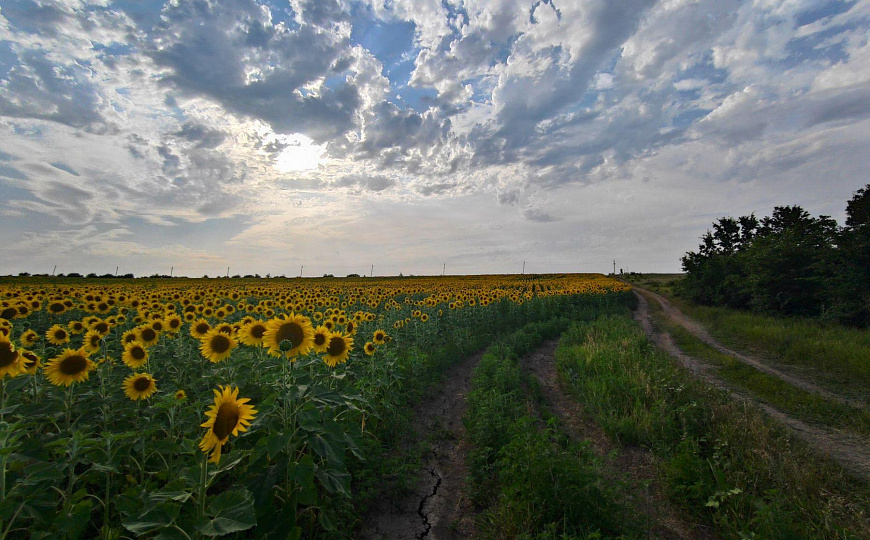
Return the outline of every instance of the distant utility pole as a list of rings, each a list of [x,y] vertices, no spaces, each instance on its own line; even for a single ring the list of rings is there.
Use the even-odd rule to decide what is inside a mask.
[[[172,277],[173,276],[174,266],[172,266],[170,272],[170,277]]]
[[[616,261],[614,258],[613,263],[613,274],[616,275]]]
[[[373,277],[373,263],[371,266],[370,277]]]
[[[524,275],[524,271],[526,262],[524,261],[523,260],[522,275]]]
[[[228,267],[227,270],[226,277],[229,278],[229,273],[230,267]]]
[[[55,273],[57,266],[55,265],[52,272],[52,276],[56,275],[55,274]]]
[[[304,265],[301,265],[300,268],[300,272],[299,277],[301,278],[303,274]]]
[[[446,273],[446,261],[443,265],[442,275],[443,277]]]
[[[119,268],[120,267],[116,266],[115,275],[116,276],[117,276]]]

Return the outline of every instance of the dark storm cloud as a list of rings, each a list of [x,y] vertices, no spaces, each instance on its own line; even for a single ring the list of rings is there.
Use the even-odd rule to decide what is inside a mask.
[[[273,24],[257,3],[250,0],[236,0],[214,3],[198,0],[165,7],[154,46],[148,53],[157,65],[168,69],[163,82],[191,96],[210,96],[230,111],[267,121],[278,132],[301,132],[318,141],[326,140],[346,133],[352,127],[354,115],[361,102],[358,89],[341,77],[348,64],[348,41],[332,32],[311,24],[305,24],[293,29]],[[317,93],[302,87],[320,78],[329,79]]]

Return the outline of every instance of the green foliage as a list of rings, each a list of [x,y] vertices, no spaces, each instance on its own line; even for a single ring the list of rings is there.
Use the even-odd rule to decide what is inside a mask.
[[[565,436],[528,413],[534,407],[525,390],[529,384],[519,364],[519,356],[530,352],[548,338],[556,335],[568,326],[563,318],[544,324],[528,325],[487,350],[474,372],[465,421],[471,446],[468,458],[472,496],[480,504],[486,506],[484,538],[597,538],[604,534],[611,537],[640,532],[621,504],[619,487],[610,484],[603,476],[600,463],[588,449],[588,444],[572,444]]]
[[[813,217],[798,206],[775,207],[772,215],[759,221],[753,215],[737,218],[722,217],[713,224],[713,230],[706,233],[697,252],[689,252],[681,259],[686,276],[679,285],[678,292],[695,302],[706,305],[721,305],[767,313],[820,317],[860,326],[870,325],[870,231],[866,217],[870,191],[869,186],[857,192],[848,204],[846,228],[841,228],[828,216]]]
[[[768,421],[759,412],[701,384],[675,365],[671,358],[651,345],[638,325],[625,316],[610,316],[594,322],[579,324],[563,336],[557,354],[558,371],[585,407],[611,436],[626,444],[635,444],[650,449],[657,458],[670,498],[691,512],[715,525],[724,535],[734,537],[791,538],[842,538],[867,536],[870,532],[865,516],[870,506],[870,489],[845,475],[841,468],[820,458]]]

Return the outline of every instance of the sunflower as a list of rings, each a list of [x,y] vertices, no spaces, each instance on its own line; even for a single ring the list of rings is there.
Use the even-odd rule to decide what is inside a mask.
[[[131,368],[137,369],[143,366],[148,361],[148,352],[146,347],[138,341],[133,341],[125,344],[124,352],[122,355],[122,361]]]
[[[128,330],[122,334],[121,340],[122,346],[132,342],[137,341],[137,335],[135,329],[130,329],[132,330]]]
[[[191,336],[197,339],[201,339],[205,337],[211,329],[210,324],[204,319],[199,319],[191,324],[190,328],[190,332]]]
[[[46,337],[49,342],[54,345],[62,345],[68,342],[70,338],[69,331],[59,324],[55,324],[47,331]]]
[[[374,343],[375,343],[379,345],[384,343],[386,339],[387,335],[385,331],[379,329],[374,332],[373,339]]]
[[[344,335],[339,332],[331,332],[327,337],[327,347],[324,353],[323,360],[330,367],[334,367],[340,363],[345,363],[353,346],[353,338],[348,335]]]
[[[215,364],[227,358],[231,355],[233,349],[237,347],[238,343],[236,339],[232,335],[222,332],[215,328],[208,332],[205,337],[201,339],[201,343],[200,350],[203,356]]]
[[[364,346],[364,351],[366,355],[371,356],[375,353],[376,349],[376,345],[372,342],[367,342]]]
[[[160,333],[149,325],[146,324],[141,326],[136,329],[137,335],[137,339],[143,346],[149,347],[157,343]]]
[[[346,333],[351,334],[349,335],[354,335],[357,329],[356,323],[352,320],[348,320],[346,324],[345,329]]]
[[[24,347],[31,347],[39,340],[39,336],[33,329],[29,329],[20,335],[19,339],[19,343]]]
[[[421,313],[420,319],[422,322],[426,322],[430,319],[429,318],[428,314],[424,313],[422,315]]]
[[[238,399],[239,390],[228,385],[214,390],[215,398],[214,403],[206,414],[208,419],[200,426],[207,428],[207,432],[199,444],[199,448],[205,453],[211,452],[210,462],[218,464],[220,459],[222,446],[226,443],[231,435],[236,436],[241,432],[246,431],[257,412],[249,403],[249,398]]]
[[[325,352],[327,347],[327,341],[330,330],[322,325],[314,329],[312,349],[314,352],[319,353]]]
[[[266,330],[264,334],[264,345],[269,348],[269,354],[280,357],[291,358],[308,353],[312,346],[313,338],[313,329],[310,321],[307,317],[290,313],[271,320],[266,323]],[[289,340],[291,347],[287,350],[282,350],[281,343]]]
[[[263,340],[266,329],[266,325],[259,321],[254,321],[244,325],[238,333],[240,341],[246,345],[255,346],[260,346],[263,344]]]
[[[41,367],[41,362],[39,357],[35,352],[21,349],[23,350],[19,350],[21,366],[23,373],[31,375],[35,374],[39,367]]]
[[[133,373],[125,378],[123,385],[125,393],[129,399],[134,401],[138,400],[147,399],[157,391],[156,382],[152,375],[145,373]]]
[[[84,347],[78,350],[65,349],[63,353],[53,359],[49,360],[44,370],[46,376],[53,385],[60,386],[69,386],[74,382],[82,382],[88,380],[90,371],[97,367],[88,357],[90,353]]]
[[[107,336],[111,328],[110,324],[107,321],[99,320],[90,325],[89,330],[99,333],[101,337]]]
[[[0,337],[0,380],[8,375],[11,378],[20,375],[22,371],[21,357],[19,352],[11,342],[4,337]]]
[[[164,319],[164,327],[169,333],[175,334],[179,332],[182,326],[182,319],[177,315],[172,314]]]
[[[185,391],[180,389],[175,392],[174,397],[176,400],[181,401],[186,400],[187,396]]]
[[[235,335],[235,329],[232,324],[226,323],[221,323],[214,327],[218,332],[224,333],[230,335]]]
[[[87,349],[88,353],[92,353],[100,350],[102,342],[102,336],[97,331],[93,330],[89,330],[85,335],[83,344],[85,349]]]

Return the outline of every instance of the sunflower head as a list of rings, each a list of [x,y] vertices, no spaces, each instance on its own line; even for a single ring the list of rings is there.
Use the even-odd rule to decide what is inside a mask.
[[[84,348],[90,353],[92,353],[100,350],[102,343],[103,337],[97,332],[93,330],[89,330],[85,335],[84,340]]]
[[[125,378],[123,385],[125,393],[130,400],[138,400],[147,399],[157,391],[156,382],[152,375],[145,373],[134,373]]]
[[[23,347],[29,347],[35,344],[39,340],[39,336],[33,329],[28,329],[19,337],[19,341]]]
[[[125,348],[122,357],[122,361],[128,366],[134,369],[137,369],[145,365],[148,359],[148,350],[143,344],[137,341],[133,341],[125,344]]]
[[[54,324],[48,331],[46,335],[47,340],[54,345],[62,345],[68,342],[70,338],[69,330],[58,324]]]
[[[18,376],[23,372],[22,368],[20,352],[15,347],[9,340],[4,337],[0,339],[0,379],[9,376],[10,378]]]
[[[374,343],[378,344],[382,344],[385,342],[386,338],[387,335],[385,331],[381,330],[376,330],[373,336],[373,339]]]
[[[376,346],[372,341],[368,342],[364,345],[364,351],[366,355],[370,356],[374,355],[374,354],[376,350]]]
[[[238,388],[233,388],[229,386],[223,386],[214,391],[215,397],[214,403],[206,414],[207,419],[201,426],[207,428],[207,432],[199,444],[199,448],[205,453],[212,452],[209,461],[218,464],[220,459],[222,447],[228,440],[231,435],[236,436],[241,432],[246,431],[257,412],[249,403],[249,398],[238,399]]]
[[[180,389],[175,392],[174,397],[177,401],[183,401],[187,399],[187,395],[185,391]]]
[[[191,323],[190,329],[190,333],[194,338],[199,339],[203,339],[207,333],[211,330],[211,325],[204,319],[199,319]]]
[[[20,350],[19,352],[21,359],[21,365],[23,372],[31,375],[35,374],[38,369],[41,365],[40,357],[35,352],[27,350]]]
[[[266,331],[266,325],[259,321],[252,321],[243,325],[238,333],[241,342],[247,345],[256,346],[262,345],[264,341],[264,335]]]
[[[203,356],[215,364],[227,358],[231,355],[233,349],[237,347],[238,343],[234,336],[220,331],[217,327],[208,332],[201,340],[200,350]]]
[[[46,366],[44,371],[51,384],[58,386],[69,386],[75,382],[82,382],[88,380],[89,374],[96,366],[88,357],[90,353],[85,347],[78,350],[65,349],[63,353],[49,361]]]
[[[291,358],[308,353],[312,346],[313,336],[313,330],[310,320],[304,316],[291,313],[271,320],[267,323],[263,338],[264,345],[269,348],[269,354],[280,357]],[[285,340],[290,343],[290,348],[282,351],[282,344]]]
[[[326,348],[324,352],[323,360],[328,366],[333,367],[340,363],[345,363],[353,347],[353,338],[348,335],[344,335],[339,332],[332,332],[327,335]]]

